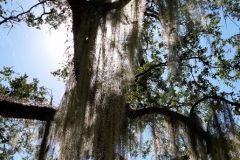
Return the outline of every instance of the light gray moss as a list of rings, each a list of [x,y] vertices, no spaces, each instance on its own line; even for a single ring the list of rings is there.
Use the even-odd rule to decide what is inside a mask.
[[[141,30],[141,26],[143,15],[138,13],[140,5],[137,5],[138,1],[132,1],[122,11],[118,13],[128,17],[132,21],[139,21],[138,27],[130,23],[126,25],[122,23],[121,15],[116,16],[113,10],[107,17],[102,17],[98,15],[96,10],[89,11],[82,15],[83,22],[80,27],[75,46],[74,61],[78,76],[73,76],[69,80],[69,86],[67,91],[68,95],[63,99],[61,115],[59,115],[62,121],[57,126],[57,132],[63,132],[58,134],[61,138],[60,144],[61,152],[60,159],[82,159],[90,157],[97,159],[111,160],[121,156],[126,158],[128,120],[125,114],[125,100],[121,86],[130,82],[132,78],[132,58],[135,53],[134,49],[130,51],[124,50],[123,44],[124,40],[128,40],[128,42],[131,46],[135,46],[138,42],[139,37]],[[127,39],[134,32],[134,39]],[[126,74],[126,69],[129,72]],[[78,79],[74,80],[75,77]]]
[[[127,159],[128,144],[128,120],[125,114],[125,98],[123,89],[133,78],[135,64],[134,60],[137,49],[138,50],[143,18],[144,3],[139,1],[132,1],[120,11],[116,10],[108,14],[107,17],[101,17],[95,9],[90,10],[82,15],[82,21],[77,38],[75,41],[74,66],[77,71],[77,76],[72,75],[69,79],[66,91],[66,95],[62,101],[62,107],[58,113],[56,120],[56,129],[55,131],[60,138],[60,154],[59,158],[64,160],[73,159],[77,160],[91,157],[97,160],[100,159],[106,160],[119,159],[123,157]],[[151,131],[152,135],[151,144],[155,159],[160,158],[164,158],[164,155],[170,155],[170,158],[176,157],[180,154],[189,154],[191,159],[207,159],[206,151],[207,145],[194,129],[194,127],[184,125],[179,122],[172,121],[171,117],[157,116],[156,115],[149,120],[153,127]],[[159,18],[163,21],[161,25],[166,39],[164,41],[168,47],[169,52],[169,56],[168,60],[177,60],[179,54],[172,49],[179,37],[171,28],[180,29],[177,25],[180,17],[178,15],[179,1],[175,0],[168,0],[164,1],[157,1],[160,12]],[[228,151],[233,148],[237,152],[237,144],[239,144],[239,137],[235,136],[220,142],[216,135],[224,137],[223,128],[219,127],[223,124],[218,122],[217,115],[213,110],[213,119],[211,123],[216,133],[210,132],[211,149],[210,154],[216,158],[214,149],[219,147],[223,148],[217,155],[229,158],[230,156]],[[186,5],[192,6],[192,10],[196,9],[197,1],[185,1]],[[141,146],[141,138],[143,130],[142,125],[138,124],[139,143]],[[169,63],[172,78],[180,67],[174,67]],[[228,131],[235,134],[238,130],[234,128],[234,124],[229,122],[233,129]],[[190,9],[186,7],[182,12],[186,12],[186,16],[192,18],[186,10]],[[231,120],[231,114],[224,112],[223,115],[227,115]],[[229,145],[230,140],[233,145]],[[140,152],[142,150],[140,145]]]

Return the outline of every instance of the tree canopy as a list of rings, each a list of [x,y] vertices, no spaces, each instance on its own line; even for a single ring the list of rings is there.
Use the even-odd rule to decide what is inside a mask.
[[[63,68],[53,72],[53,75],[62,77],[66,83],[66,90],[61,103],[56,109],[45,105],[46,88],[37,88],[38,80],[34,79],[29,85],[26,81],[27,75],[11,79],[13,71],[9,68],[5,68],[0,72],[3,76],[0,80],[8,80],[10,86],[0,85],[0,94],[14,99],[4,97],[0,102],[1,106],[0,112],[3,117],[21,118],[44,121],[47,123],[39,123],[41,133],[39,138],[41,142],[36,149],[36,155],[41,159],[52,159],[56,146],[60,147],[59,159],[132,159],[136,158],[151,159],[191,159],[238,159],[240,152],[240,132],[238,115],[240,114],[239,88],[237,85],[239,80],[240,30],[239,24],[240,16],[240,4],[238,0],[185,0],[181,1],[173,0],[128,0],[110,1],[82,0],[78,1],[70,0],[42,0],[27,9],[17,3],[20,9],[10,10],[5,8],[9,2],[2,0],[0,4],[0,24],[12,27],[23,21],[30,27],[40,28],[44,24],[48,24],[55,29],[64,23],[67,29],[71,29],[73,36],[73,52]],[[6,130],[12,130],[14,122],[9,122],[11,127],[1,131],[0,137],[4,147],[8,140],[4,134],[15,135]],[[230,27],[237,28],[225,37],[223,29]],[[13,156],[17,147],[12,145],[8,154]],[[31,110],[28,117],[24,116],[25,109]],[[41,8],[41,13],[33,12],[37,8]],[[1,118],[2,122],[6,123],[8,119]],[[35,105],[26,105],[27,101]],[[46,124],[45,133],[42,125]],[[6,151],[0,154],[6,156]],[[36,112],[43,113],[36,116]],[[21,127],[27,126],[17,124]],[[39,103],[43,103],[41,108]]]

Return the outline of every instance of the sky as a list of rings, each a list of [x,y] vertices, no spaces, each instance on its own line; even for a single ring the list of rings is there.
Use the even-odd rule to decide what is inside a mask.
[[[66,46],[65,42],[67,38],[66,31],[63,24],[58,30],[49,30],[50,27],[46,25],[41,26],[41,30],[34,28],[27,27],[28,26],[24,23],[15,26],[13,29],[7,28],[3,25],[0,25],[0,71],[4,66],[9,67],[13,67],[13,70],[21,75],[26,74],[29,76],[27,81],[32,82],[33,78],[37,78],[40,82],[39,81],[39,86],[43,86],[47,88],[52,90],[53,97],[53,101],[54,106],[58,106],[64,93],[65,89],[65,85],[63,81],[59,81],[58,78],[53,76],[50,72],[55,71],[63,66],[59,63],[63,63],[67,60],[64,55],[67,45]],[[14,154],[14,160],[20,160],[23,158],[18,154]]]
[[[31,83],[33,78],[37,78],[40,81],[39,86],[43,86],[51,90],[53,95],[54,101],[54,106],[58,105],[64,92],[65,88],[63,81],[59,81],[58,78],[53,76],[50,72],[60,69],[62,65],[59,63],[64,63],[67,59],[63,56],[67,47],[65,43],[67,38],[66,31],[64,25],[60,26],[57,30],[51,29],[50,31],[50,26],[46,25],[41,25],[41,30],[32,27],[28,27],[25,23],[20,23],[16,25],[11,29],[4,24],[0,26],[0,71],[4,66],[9,67],[13,66],[13,70],[21,75],[26,73],[29,77],[28,79]],[[8,5],[1,4],[4,9],[10,11],[14,10],[18,11],[22,11],[21,8],[24,8],[24,10],[28,10],[32,6],[37,3],[37,1],[29,0],[15,0],[13,1],[8,1]],[[34,13],[42,14],[41,8],[34,8]]]
[[[56,106],[60,101],[61,97],[64,92],[64,83],[49,73],[62,67],[60,63],[64,63],[64,54],[66,47],[65,41],[66,37],[64,26],[62,26],[57,30],[51,30],[51,34],[49,31],[49,26],[42,26],[40,31],[34,28],[29,28],[24,24],[20,24],[22,25],[17,25],[12,29],[0,27],[0,71],[4,66],[9,67],[13,66],[13,70],[22,75],[25,73],[29,76],[29,81],[30,83],[34,77],[40,80],[39,86],[44,86],[47,88],[52,89],[54,100]]]

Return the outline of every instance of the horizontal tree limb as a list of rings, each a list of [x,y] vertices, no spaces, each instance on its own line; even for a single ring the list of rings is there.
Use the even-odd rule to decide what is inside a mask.
[[[6,118],[17,118],[28,119],[44,121],[52,121],[57,110],[53,108],[44,106],[43,107],[34,105],[27,105],[20,103],[13,102],[5,100],[1,100],[0,103],[0,115]]]

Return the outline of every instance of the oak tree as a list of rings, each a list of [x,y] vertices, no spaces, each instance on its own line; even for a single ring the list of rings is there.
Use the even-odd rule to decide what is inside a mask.
[[[56,109],[51,108],[25,105],[13,102],[1,101],[2,116],[17,118],[27,118],[47,121],[47,125],[39,153],[39,159],[45,159],[49,157],[55,145],[60,144],[59,159],[127,159],[131,157],[146,157],[151,155],[155,159],[208,159],[237,159],[239,155],[239,128],[236,118],[240,108],[238,88],[233,85],[239,78],[239,33],[235,33],[227,38],[223,38],[221,27],[223,21],[239,27],[239,4],[238,0],[197,1],[193,0],[180,1],[174,0],[120,0],[116,1],[90,0],[69,0],[65,1],[57,0],[42,0],[30,8],[21,12],[7,11],[1,6],[0,11],[1,25],[8,24],[14,25],[20,21],[25,21],[29,26],[39,28],[44,22],[56,28],[63,22],[72,24],[73,44],[73,58],[69,60],[66,68],[52,73],[66,78],[66,91],[62,99],[61,105]],[[218,81],[231,88],[233,92],[222,91],[222,88],[214,82]],[[43,11],[39,16],[32,11],[36,6],[41,6]],[[31,116],[26,117],[19,115],[25,113],[26,108],[32,112]],[[35,111],[43,113],[38,117],[34,115]]]

